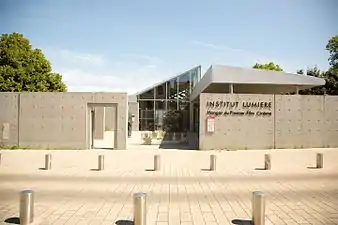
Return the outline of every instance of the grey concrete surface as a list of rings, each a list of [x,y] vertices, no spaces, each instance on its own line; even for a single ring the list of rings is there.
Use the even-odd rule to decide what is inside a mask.
[[[90,149],[91,133],[90,108],[95,106],[106,107],[117,106],[117,112],[115,149],[126,149],[127,127],[127,93],[93,93],[69,92],[67,93],[0,93],[0,123],[1,127],[9,123],[10,125],[10,132],[3,133],[4,129],[1,129],[0,140],[4,146],[13,145],[34,148],[69,148]]]
[[[212,149],[244,149],[299,148],[330,147],[338,147],[338,96],[317,96],[295,95],[264,95],[242,94],[235,94],[231,95],[202,93],[200,97],[200,119],[199,142],[199,149],[205,150]],[[253,115],[219,115],[215,117],[215,132],[211,133],[206,132],[208,111],[219,112],[229,111],[243,112],[252,111]],[[207,101],[239,102],[237,107],[207,107]],[[253,107],[243,108],[243,103],[249,103],[251,102],[271,102],[271,108],[257,107]],[[256,116],[256,112],[267,112],[272,114],[269,116]]]

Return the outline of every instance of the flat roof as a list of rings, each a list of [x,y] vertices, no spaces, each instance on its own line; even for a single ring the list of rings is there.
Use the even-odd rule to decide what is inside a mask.
[[[202,78],[197,84],[194,88],[191,94],[190,99],[191,101],[195,99],[210,86],[213,84],[234,84],[234,86],[239,85],[259,85],[270,86],[272,93],[273,91],[273,86],[277,85],[282,88],[276,89],[275,93],[270,94],[278,94],[284,91],[287,92],[293,87],[298,87],[299,90],[304,89],[313,88],[312,87],[325,85],[325,80],[321,78],[300,74],[296,74],[276,71],[272,71],[259,69],[236,67],[221,65],[212,65],[206,72]],[[239,93],[238,91],[233,93]]]

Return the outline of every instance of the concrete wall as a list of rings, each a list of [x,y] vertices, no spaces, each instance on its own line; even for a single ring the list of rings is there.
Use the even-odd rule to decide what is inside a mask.
[[[94,139],[103,139],[104,137],[104,133],[106,124],[105,115],[106,115],[105,111],[105,107],[94,107],[94,121],[95,119],[94,126],[95,126],[94,131]]]
[[[115,131],[116,129],[116,124],[117,112],[117,108],[115,107],[105,107],[105,115],[104,113],[105,119],[104,117],[105,123],[104,130],[109,131]]]
[[[91,119],[90,114],[91,107],[98,106],[117,106],[117,123],[115,149],[126,149],[127,127],[127,97],[126,93],[0,93],[0,123],[3,127],[10,122],[10,136],[4,139],[5,135],[2,128],[2,133],[0,137],[4,145],[16,145],[24,147],[39,148],[73,148],[86,149],[90,148],[91,135],[90,128]]]
[[[338,96],[314,96],[292,95],[272,95],[228,94],[212,94],[202,93],[200,96],[200,116],[199,149],[260,149],[283,148],[301,148],[324,147],[338,147]],[[207,116],[215,116],[215,132],[207,132]],[[259,107],[242,107],[252,102],[263,102]],[[215,106],[207,106],[207,102],[213,102]],[[240,115],[235,115],[234,112],[244,112]],[[224,113],[221,115],[215,115],[215,113]],[[223,115],[227,111],[230,115]],[[219,104],[216,106],[217,100]]]

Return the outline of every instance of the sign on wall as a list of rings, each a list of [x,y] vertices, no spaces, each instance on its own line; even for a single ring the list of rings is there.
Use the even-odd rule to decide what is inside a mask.
[[[272,102],[270,101],[241,101],[243,102],[235,101],[207,101],[206,105],[207,109],[207,115],[218,116],[271,116],[272,114]]]
[[[215,132],[215,117],[213,116],[207,116],[206,121],[206,129],[207,133],[211,133]]]

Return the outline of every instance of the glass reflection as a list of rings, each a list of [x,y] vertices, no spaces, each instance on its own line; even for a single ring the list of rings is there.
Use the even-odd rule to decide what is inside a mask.
[[[167,112],[172,111],[180,112],[182,119],[181,123],[182,131],[185,131],[189,129],[189,100],[190,94],[194,86],[196,85],[200,78],[200,67],[197,67],[180,75],[170,80],[166,81],[151,89],[143,93],[141,93],[137,96],[139,103],[139,110],[140,130],[162,130],[164,127],[163,121],[163,117]]]

